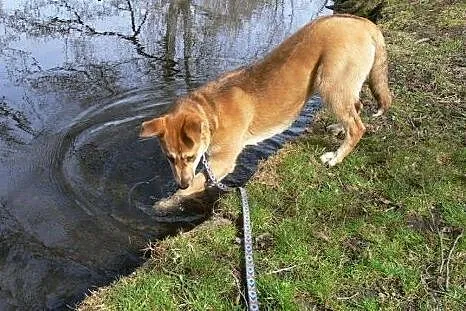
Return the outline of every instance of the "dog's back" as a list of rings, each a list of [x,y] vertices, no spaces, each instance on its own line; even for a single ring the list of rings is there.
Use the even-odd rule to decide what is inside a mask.
[[[311,94],[317,91],[322,97],[324,102],[333,109],[340,119],[347,119],[339,111],[348,111],[352,106],[360,107],[359,96],[362,85],[368,76],[371,89],[379,104],[379,115],[388,108],[391,102],[387,78],[387,59],[383,37],[376,25],[365,19],[348,15],[335,15],[315,20],[302,28],[276,48],[262,60],[241,71],[228,83],[238,87],[249,96],[250,103],[240,103],[244,107],[250,105],[254,107],[254,116],[250,122],[248,144],[260,141],[286,129],[296,117]]]
[[[320,18],[306,25],[283,42],[261,60],[249,66],[226,74],[218,79],[207,84],[190,95],[209,99],[210,104],[206,105],[208,109],[223,117],[218,123],[225,124],[224,130],[244,134],[244,144],[254,144],[283,131],[292,123],[311,94],[318,91],[325,102],[343,123],[348,123],[351,115],[358,115],[360,108],[359,94],[363,83],[369,76],[369,85],[378,103],[379,109],[376,115],[380,115],[390,106],[391,100],[387,75],[387,58],[384,39],[378,27],[367,19],[349,15],[339,14]],[[358,133],[365,132],[361,121],[355,117],[359,129]],[[219,138],[221,135],[223,126],[219,130]]]

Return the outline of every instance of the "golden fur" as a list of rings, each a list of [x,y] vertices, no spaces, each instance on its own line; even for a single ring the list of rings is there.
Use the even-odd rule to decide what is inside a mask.
[[[219,181],[233,171],[237,157],[246,145],[255,144],[285,130],[295,119],[312,93],[318,92],[327,106],[334,112],[341,123],[330,127],[333,131],[344,131],[346,136],[338,151],[326,153],[320,158],[325,165],[332,166],[342,161],[353,149],[365,132],[365,127],[359,116],[360,105],[359,96],[363,84],[367,77],[373,94],[377,100],[379,109],[376,116],[382,114],[392,103],[387,79],[387,58],[383,36],[375,24],[363,18],[347,15],[335,15],[320,18],[308,24],[287,39],[261,60],[247,67],[230,72],[178,99],[172,110],[165,115],[142,124],[141,137],[158,136],[163,150],[169,158],[175,178],[181,188],[176,195],[185,196],[204,190],[206,180],[203,174],[194,174],[202,153],[208,152],[210,165]]]

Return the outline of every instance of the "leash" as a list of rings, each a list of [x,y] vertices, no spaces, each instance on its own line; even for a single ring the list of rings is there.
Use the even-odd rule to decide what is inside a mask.
[[[252,235],[251,231],[250,212],[248,197],[246,189],[242,187],[239,187],[240,196],[241,196],[243,216],[243,236],[245,260],[246,279],[248,302],[248,311],[259,311],[259,306],[256,286],[254,265],[253,258]],[[233,189],[217,180],[204,153],[202,156],[202,161],[209,180],[210,184],[224,191],[228,191]]]

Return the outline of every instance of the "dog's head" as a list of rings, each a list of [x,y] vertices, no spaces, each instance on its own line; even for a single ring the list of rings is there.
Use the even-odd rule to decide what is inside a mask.
[[[207,150],[210,140],[210,133],[207,121],[202,118],[199,114],[192,111],[186,111],[178,110],[164,116],[147,121],[142,123],[140,137],[144,138],[157,136],[159,138],[161,147],[169,162],[176,181],[181,189],[186,189],[191,183],[195,174],[196,168],[201,159],[203,153]]]

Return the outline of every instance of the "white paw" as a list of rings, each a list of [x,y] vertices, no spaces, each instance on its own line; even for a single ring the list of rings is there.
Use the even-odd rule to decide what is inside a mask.
[[[376,113],[371,116],[375,118],[381,116],[384,112],[384,110],[383,109],[379,109]]]
[[[320,158],[321,162],[324,164],[326,164],[332,160],[336,157],[336,153],[334,152],[327,152],[323,154]]]
[[[332,167],[339,163],[337,155],[337,152],[325,152],[320,158],[321,162],[325,165]]]
[[[328,166],[331,167],[335,166],[338,162],[337,159],[337,157],[336,157],[332,159],[328,162],[327,163]]]
[[[332,135],[337,136],[341,134],[345,134],[345,130],[343,126],[341,124],[337,123],[338,124],[332,124],[326,127],[326,130],[332,133]]]

